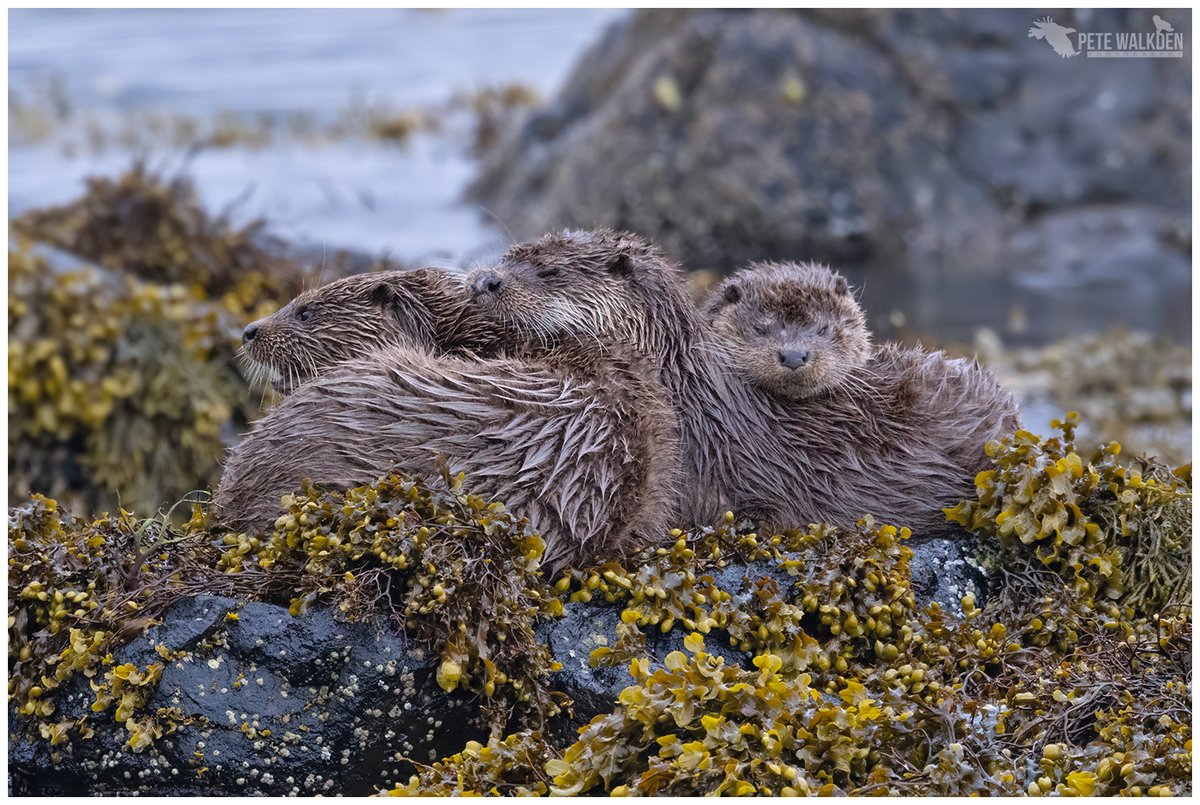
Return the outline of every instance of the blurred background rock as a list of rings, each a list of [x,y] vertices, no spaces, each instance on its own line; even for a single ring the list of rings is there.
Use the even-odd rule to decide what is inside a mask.
[[[1034,431],[1067,408],[1080,409],[1091,436],[1178,461],[1190,459],[1191,136],[1190,11],[1164,14],[1185,39],[1185,59],[1064,59],[1026,33],[1038,15],[1029,12],[667,11],[78,11],[29,9],[10,15],[9,493],[40,491],[93,510],[122,502],[149,512],[215,480],[222,452],[260,411],[263,391],[248,389],[233,360],[240,328],[311,282],[384,265],[472,263],[553,227],[609,225],[646,234],[692,270],[697,288],[755,258],[830,261],[854,278],[877,334],[981,355],[1019,393]],[[1050,11],[1057,22],[1085,31],[1152,31],[1151,11]]]

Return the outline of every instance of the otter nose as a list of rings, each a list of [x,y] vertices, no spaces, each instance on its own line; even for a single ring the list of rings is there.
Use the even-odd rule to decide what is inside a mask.
[[[781,350],[778,353],[778,358],[781,365],[790,370],[795,370],[807,364],[810,356],[809,351]]]
[[[497,273],[492,271],[483,271],[476,276],[472,284],[472,291],[474,296],[498,293],[504,286],[503,278]]]
[[[254,339],[257,333],[259,326],[257,322],[252,322],[246,326],[243,332],[242,339],[243,343],[248,343]]]

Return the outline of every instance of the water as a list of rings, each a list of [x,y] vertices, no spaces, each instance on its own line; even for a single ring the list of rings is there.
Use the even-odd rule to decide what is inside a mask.
[[[545,99],[553,96],[582,52],[622,10],[65,10],[19,9],[9,12],[9,89],[18,99],[42,92],[49,81],[59,82],[73,110],[114,123],[131,113],[150,112],[209,118],[226,111],[243,115],[308,115],[320,122],[331,122],[351,102],[397,109],[436,107],[458,92],[511,83],[529,84]],[[266,217],[273,231],[289,239],[393,255],[405,260],[462,259],[494,249],[507,238],[485,210],[462,203],[463,190],[476,171],[462,144],[444,136],[421,135],[400,146],[355,137],[314,148],[291,142],[265,149],[241,147],[206,150],[188,159],[180,149],[164,145],[145,155],[117,148],[63,154],[60,138],[10,149],[9,200],[11,215],[29,207],[64,202],[79,194],[84,176],[118,174],[139,154],[170,170],[185,165],[207,206],[215,210],[241,199],[235,218]]]
[[[10,11],[10,90],[18,99],[44,93],[48,81],[58,81],[74,112],[116,126],[146,112],[189,116],[204,120],[226,112],[248,117],[305,115],[328,125],[351,103],[397,109],[437,107],[459,92],[512,83],[530,84],[546,99],[553,97],[580,56],[624,10],[65,10],[19,9]],[[140,154],[169,172],[186,167],[208,208],[218,210],[238,200],[234,218],[265,217],[273,231],[292,241],[390,255],[407,262],[472,261],[497,250],[508,241],[502,225],[479,206],[463,202],[463,191],[478,169],[461,136],[419,134],[400,146],[352,136],[317,147],[296,140],[260,149],[240,147],[205,150],[191,157],[177,147],[159,146],[144,154],[125,148],[63,150],[63,131],[47,141],[10,146],[9,211],[64,202],[78,195],[86,175],[118,175]],[[1114,261],[1122,276],[1082,272],[1046,276],[969,277],[925,283],[905,272],[853,277],[880,338],[914,333],[941,341],[969,342],[980,326],[995,330],[1014,343],[1039,343],[1115,323],[1190,339],[1190,270],[1159,277],[1150,267]]]

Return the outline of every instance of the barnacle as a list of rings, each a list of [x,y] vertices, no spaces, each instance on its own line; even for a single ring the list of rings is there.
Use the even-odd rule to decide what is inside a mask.
[[[113,719],[125,724],[141,717],[139,736],[163,729],[149,726],[140,710],[156,685],[161,666],[114,665],[111,650],[147,627],[166,607],[184,597],[205,592],[231,591],[215,571],[204,572],[215,564],[216,553],[207,535],[179,533],[163,520],[139,520],[126,511],[88,521],[74,516],[43,495],[35,495],[9,513],[9,697],[20,715],[41,718],[42,733],[53,742],[67,741],[72,734],[87,738],[92,728],[87,722],[53,722],[56,691],[79,673],[90,680],[95,696],[94,712],[113,711]]]

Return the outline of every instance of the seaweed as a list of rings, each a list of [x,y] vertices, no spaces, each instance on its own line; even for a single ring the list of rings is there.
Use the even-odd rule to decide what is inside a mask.
[[[472,741],[465,746],[463,751],[431,765],[417,764],[419,770],[405,786],[398,786],[388,791],[389,796],[458,796],[479,793],[496,796],[535,796],[548,794],[552,776],[542,767],[547,758],[556,758],[560,754],[538,731],[524,730],[501,739],[494,737],[485,745]]]
[[[571,602],[603,599],[623,606],[616,644],[593,651],[593,664],[627,663],[632,680],[612,712],[595,717],[562,752],[541,764],[550,794],[670,794],[1167,795],[1191,791],[1191,622],[1186,572],[1190,548],[1190,467],[1171,469],[1144,458],[1121,463],[1119,446],[1109,444],[1084,461],[1074,444],[1074,415],[1055,426],[1063,437],[1043,440],[1023,432],[988,448],[995,466],[978,477],[979,497],[947,512],[975,532],[996,589],[985,603],[964,597],[960,616],[933,604],[918,610],[912,601],[904,532],[865,520],[854,529],[813,528],[765,536],[728,516],[722,527],[692,535],[675,534],[674,545],[646,550],[627,563],[569,572],[555,586]],[[447,781],[460,780],[456,792],[483,793],[477,766],[456,755],[421,771],[392,794],[447,792]],[[685,652],[672,652],[655,668],[641,629],[686,630]],[[531,781],[537,769],[519,769],[518,747],[536,739],[523,733],[506,741],[504,774]],[[724,567],[752,565],[762,577],[739,593]],[[753,653],[751,668],[705,646],[713,641]],[[455,776],[464,763],[473,774]]]
[[[113,710],[112,717],[130,730],[130,747],[140,751],[152,735],[164,733],[155,713],[141,712],[162,668],[155,663],[144,669],[114,663],[112,650],[151,624],[168,606],[182,598],[229,587],[212,568],[217,554],[206,535],[174,531],[164,519],[139,520],[126,511],[85,522],[62,509],[54,500],[35,494],[23,505],[9,512],[9,696],[19,715],[39,718],[41,733],[54,745],[93,734],[90,719],[56,721],[55,691],[78,673],[89,679],[96,694],[94,713]]]
[[[261,220],[236,227],[226,214],[213,217],[203,208],[192,182],[184,175],[169,177],[151,171],[143,162],[136,162],[117,178],[95,177],[87,179],[85,192],[76,200],[60,206],[28,211],[10,222],[14,234],[55,246],[117,273],[130,275],[151,283],[183,286],[196,300],[214,300],[244,321],[262,316],[303,289],[305,267],[285,257],[285,245],[268,235]]]
[[[1190,606],[1191,534],[1191,465],[1174,469],[1146,457],[1122,464],[1119,444],[1113,442],[1089,455],[1076,447],[1075,435],[1080,416],[1073,412],[1052,424],[1062,435],[1045,439],[1023,430],[987,446],[995,468],[982,472],[976,477],[977,498],[947,510],[948,517],[992,541],[996,548],[988,563],[1011,578],[1032,564],[1047,567],[1073,582],[1076,593],[1099,605],[1111,600],[1131,607],[1139,614],[1151,614],[1171,605]]]
[[[239,579],[239,588],[258,600],[286,602],[294,615],[318,603],[334,606],[345,619],[381,618],[436,653],[440,660],[436,681],[446,691],[459,689],[479,695],[496,729],[501,730],[515,708],[537,723],[557,713],[564,701],[548,689],[547,678],[558,667],[533,632],[538,619],[562,615],[562,605],[538,572],[545,542],[500,505],[463,491],[461,475],[431,486],[396,474],[346,492],[323,492],[308,486],[284,500],[287,508],[268,535],[227,534],[217,568]]]
[[[224,430],[232,420],[246,421],[258,408],[232,363],[234,338],[230,318],[181,286],[159,286],[128,277],[116,277],[90,267],[60,271],[41,255],[29,250],[9,251],[9,493],[39,490],[89,512],[113,507],[118,489],[125,504],[146,511],[214,482],[226,445]]]
[[[460,476],[421,480],[397,475],[340,493],[304,487],[286,498],[275,527],[258,535],[210,530],[202,506],[180,527],[168,515],[143,521],[126,512],[87,521],[70,516],[49,499],[36,495],[10,517],[10,697],[19,716],[34,719],[42,738],[62,748],[120,723],[134,752],[166,738],[180,723],[178,713],[146,708],[159,665],[116,664],[111,652],[174,601],[201,591],[289,605],[293,614],[328,606],[342,620],[371,622],[406,635],[437,659],[436,684],[472,695],[490,719],[493,735],[433,764],[414,762],[416,772],[388,794],[1135,795],[1189,794],[1191,787],[1191,614],[1182,558],[1190,552],[1190,470],[1122,456],[1115,444],[1086,453],[1075,444],[1075,417],[1068,416],[1049,440],[1022,433],[989,446],[993,466],[977,478],[977,496],[947,513],[973,530],[990,583],[984,601],[966,595],[955,610],[913,599],[907,531],[865,519],[852,528],[814,526],[772,534],[730,515],[715,528],[675,533],[625,560],[569,571],[551,583],[541,573],[542,542],[514,512],[470,494]],[[591,654],[593,664],[627,666],[631,680],[610,710],[595,717],[564,747],[542,730],[567,703],[555,687],[555,659],[537,637],[537,625],[584,603],[609,602],[619,638]],[[94,711],[84,719],[62,719],[54,708],[57,688],[79,673],[93,681]],[[658,659],[647,647],[646,632],[681,632],[683,648]]]
[[[92,178],[81,198],[60,207],[30,211],[11,222],[17,241],[9,250],[9,407],[10,495],[39,491],[82,511],[100,511],[121,504],[143,512],[217,481],[218,461],[237,433],[260,414],[263,398],[253,392],[235,364],[242,330],[247,321],[267,314],[302,290],[311,268],[295,258],[256,221],[238,228],[225,216],[209,216],[186,177],[161,177],[139,163],[116,179]],[[387,267],[336,251],[320,267],[334,277],[355,270]]]

